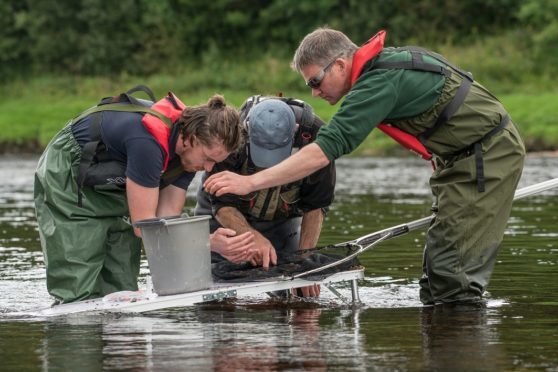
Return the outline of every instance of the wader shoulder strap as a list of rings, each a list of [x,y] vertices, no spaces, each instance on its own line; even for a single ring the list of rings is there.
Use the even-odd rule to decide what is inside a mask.
[[[171,127],[172,123],[170,119],[161,113],[144,106],[133,104],[120,104],[110,103],[93,107],[85,111],[72,120],[72,123],[76,123],[86,116],[91,115],[92,119],[89,130],[91,140],[84,145],[82,149],[79,167],[79,172],[77,177],[78,191],[78,206],[82,208],[82,190],[87,174],[88,169],[90,168],[101,142],[101,130],[102,112],[105,111],[131,112],[148,113],[155,116],[164,122],[167,126]]]
[[[109,111],[127,112],[148,113],[155,116],[165,123],[168,127],[172,127],[172,121],[167,117],[163,114],[152,109],[148,107],[143,106],[134,104],[124,104],[113,103],[109,104],[105,104],[93,107],[85,111],[75,118],[73,120],[74,123],[91,114],[96,112]]]
[[[375,69],[377,68],[382,69],[396,69],[415,70],[435,73],[443,75],[447,77],[451,76],[451,70],[447,69],[446,67],[434,64],[424,62],[422,57],[422,53],[418,51],[414,50],[409,50],[412,57],[410,61],[400,61],[396,62],[380,61],[375,62],[371,67]]]
[[[430,63],[424,62],[423,56],[426,55],[450,67],[463,77],[462,81],[454,97],[444,108],[438,117],[434,125],[424,132],[417,136],[420,142],[424,145],[427,140],[444,124],[455,114],[464,101],[474,80],[471,74],[460,69],[448,62],[441,56],[433,52],[417,47],[403,47],[399,48],[393,48],[393,50],[400,51],[408,51],[411,55],[411,61],[390,62],[384,61],[378,61],[373,64],[371,68],[416,70],[441,74],[447,78],[452,75],[452,71],[446,67]]]
[[[82,195],[82,191],[87,172],[92,163],[98,147],[101,142],[101,133],[100,126],[102,119],[102,115],[99,111],[92,114],[92,121],[89,127],[89,132],[91,140],[84,145],[82,149],[77,179],[78,191],[77,189],[78,197],[78,206],[83,208]]]
[[[448,105],[447,104],[439,115],[434,125],[430,128],[424,132],[419,135],[418,138],[423,144],[444,124],[454,115],[462,104],[463,104],[472,84],[472,80],[464,77],[455,95]]]

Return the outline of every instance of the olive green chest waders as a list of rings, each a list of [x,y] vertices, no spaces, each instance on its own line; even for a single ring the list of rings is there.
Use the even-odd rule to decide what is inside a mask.
[[[436,169],[430,179],[430,184],[435,200],[433,208],[435,215],[427,234],[423,265],[423,276],[420,281],[420,299],[425,304],[461,301],[479,301],[489,282],[511,210],[514,194],[522,172],[525,153],[524,145],[516,127],[499,101],[481,85],[474,81],[470,75],[448,65],[445,72],[446,80],[438,102],[430,109],[413,118],[390,121],[397,127],[417,136],[434,158]],[[419,51],[414,52],[414,60],[420,58]],[[430,128],[424,133],[416,128]]]
[[[479,301],[489,282],[511,210],[515,190],[522,174],[525,152],[524,144],[515,125],[511,120],[502,105],[484,87],[474,82],[461,107],[424,143],[428,150],[435,154],[434,159],[436,168],[430,179],[430,184],[435,200],[433,208],[435,215],[427,234],[423,266],[423,276],[420,281],[420,298],[423,303],[429,304],[458,301]],[[414,124],[424,125],[435,120],[441,108],[446,106],[452,95],[442,93],[440,101],[430,110],[414,120]],[[452,76],[447,79],[444,92],[455,92],[460,85],[458,76]]]
[[[477,169],[478,164],[474,150],[456,156],[437,159],[437,168],[429,180],[435,200],[433,209],[436,213],[427,234],[423,266],[424,275],[420,282],[420,298],[424,304],[459,301],[479,301],[489,282],[511,210],[514,194],[522,172],[525,152],[523,144],[515,125],[510,122],[503,131],[482,142],[483,170],[483,183],[484,189],[481,193],[478,188]]]
[[[140,263],[141,239],[135,236],[132,228],[126,220],[129,214],[125,191],[117,186],[107,185],[82,188],[83,206],[78,207],[78,186],[76,181],[81,157],[81,148],[72,135],[71,125],[67,125],[49,144],[40,159],[35,175],[34,198],[40,237],[47,273],[47,288],[50,294],[62,302],[68,302],[102,296],[116,291],[127,290],[137,290],[137,281]]]

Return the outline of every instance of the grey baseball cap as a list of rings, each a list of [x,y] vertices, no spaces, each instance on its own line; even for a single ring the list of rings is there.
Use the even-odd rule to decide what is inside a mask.
[[[295,116],[293,110],[283,101],[276,99],[266,99],[253,107],[248,114],[248,127],[250,146],[250,153],[252,160],[257,167],[269,168],[275,165],[290,156],[293,144],[293,139],[296,128]]]

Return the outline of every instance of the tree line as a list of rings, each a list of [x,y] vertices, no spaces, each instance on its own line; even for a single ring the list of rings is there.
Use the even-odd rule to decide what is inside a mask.
[[[322,0],[310,1],[288,0],[66,0],[3,0],[0,4],[0,80],[7,81],[17,78],[45,74],[71,74],[89,76],[129,74],[142,76],[171,71],[175,65],[202,63],[209,58],[226,60],[241,61],[267,54],[289,59],[303,35],[324,24],[342,30],[359,44],[381,28],[388,29],[390,45],[415,44],[429,46],[445,44],[467,45],[480,38],[512,32],[519,47],[534,61],[534,68],[546,69],[558,65],[558,0]]]

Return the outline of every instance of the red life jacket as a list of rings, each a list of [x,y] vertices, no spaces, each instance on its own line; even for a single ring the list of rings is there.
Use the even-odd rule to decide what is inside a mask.
[[[353,59],[351,77],[351,86],[353,85],[361,74],[366,63],[378,55],[382,51],[387,31],[381,30],[373,36],[355,52]],[[426,160],[430,160],[432,156],[420,141],[414,136],[395,127],[388,124],[381,123],[376,127],[392,138],[404,147]]]
[[[169,158],[169,140],[172,128],[156,116],[146,113],[142,119],[142,123],[148,131],[162,147],[165,154],[163,170],[167,169]],[[160,113],[170,119],[171,123],[175,123],[179,119],[182,112],[186,108],[185,104],[178,99],[172,92],[167,93],[169,94],[151,106],[151,109]]]

